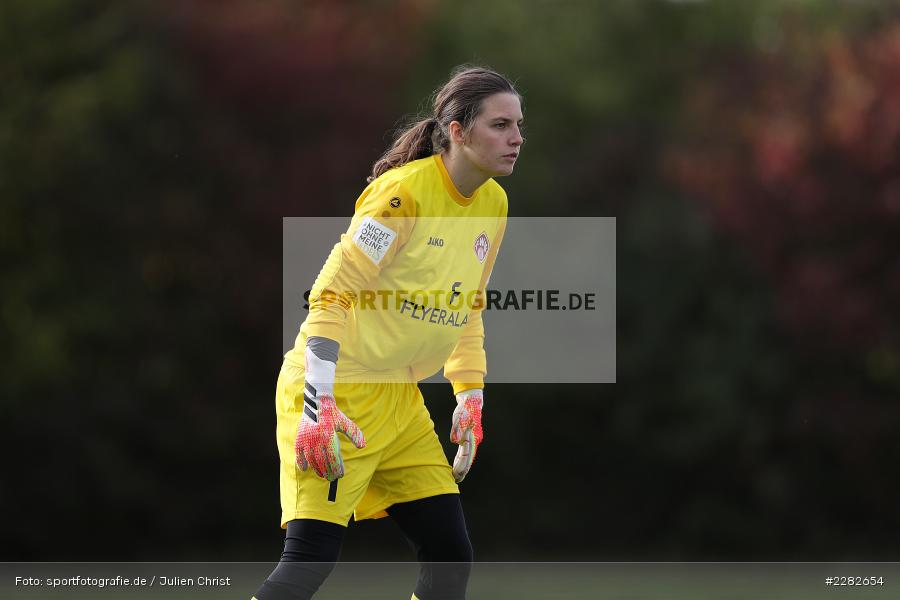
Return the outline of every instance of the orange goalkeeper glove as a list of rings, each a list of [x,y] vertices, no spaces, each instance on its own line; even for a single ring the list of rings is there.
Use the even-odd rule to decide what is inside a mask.
[[[296,463],[304,471],[311,466],[316,474],[330,481],[334,481],[344,475],[344,462],[341,454],[338,433],[344,433],[357,448],[363,448],[366,444],[363,434],[357,425],[346,416],[337,406],[333,397],[325,395],[312,398],[304,395],[304,407],[295,442]]]
[[[483,439],[483,431],[481,421],[483,402],[483,389],[471,389],[456,394],[457,406],[453,414],[451,433],[451,441],[459,446],[452,468],[455,480],[458,484],[465,478],[473,463],[479,446]]]
[[[305,388],[303,398],[303,409],[295,440],[296,465],[305,472],[311,465],[316,474],[330,481],[334,481],[344,475],[344,463],[337,434],[344,433],[359,450],[366,446],[365,438],[360,428],[338,408],[334,398],[334,383],[338,345],[334,341],[323,338],[310,338],[306,350]],[[311,346],[316,345],[318,354]]]

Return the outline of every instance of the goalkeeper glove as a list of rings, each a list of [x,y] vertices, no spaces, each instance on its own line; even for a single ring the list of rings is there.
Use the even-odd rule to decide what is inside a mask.
[[[457,406],[453,414],[451,433],[451,441],[460,446],[455,457],[452,470],[456,482],[460,483],[465,477],[473,464],[477,451],[478,445],[483,441],[483,433],[481,421],[483,402],[483,389],[471,389],[456,394]]]
[[[306,380],[304,394],[304,406],[295,441],[296,465],[305,472],[311,465],[316,474],[330,481],[334,481],[344,475],[344,465],[337,433],[344,433],[359,450],[366,445],[364,435],[357,425],[344,414],[337,406],[333,394],[335,362],[318,358],[308,346],[306,352]]]

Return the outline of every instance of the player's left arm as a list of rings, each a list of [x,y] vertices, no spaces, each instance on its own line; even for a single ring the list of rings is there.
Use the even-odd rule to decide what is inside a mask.
[[[504,213],[501,220],[495,242],[489,251],[479,288],[481,304],[470,312],[469,319],[457,344],[444,366],[445,377],[451,382],[458,405],[454,411],[451,432],[451,441],[459,446],[453,465],[453,471],[457,484],[463,480],[472,466],[479,446],[483,439],[483,430],[481,418],[484,401],[484,379],[486,375],[486,355],[484,349],[484,329],[482,317],[487,285],[505,232],[506,218]]]

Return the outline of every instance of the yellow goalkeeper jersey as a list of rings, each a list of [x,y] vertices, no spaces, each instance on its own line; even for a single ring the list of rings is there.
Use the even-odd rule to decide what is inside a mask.
[[[434,374],[442,367],[455,392],[483,386],[486,369],[482,315],[484,291],[503,238],[508,210],[506,192],[491,178],[468,197],[459,194],[438,154],[387,171],[367,186],[358,199],[349,228],[333,248],[311,290],[308,315],[286,360],[303,368],[307,336],[320,336],[340,342],[335,382],[371,382],[418,381]]]

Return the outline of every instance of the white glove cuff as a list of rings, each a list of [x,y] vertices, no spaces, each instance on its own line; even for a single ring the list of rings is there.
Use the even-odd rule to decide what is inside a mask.
[[[334,397],[334,383],[336,367],[336,363],[328,360],[319,359],[308,346],[305,351],[306,367],[305,379],[307,386],[311,385],[315,390],[315,397],[326,395]]]

